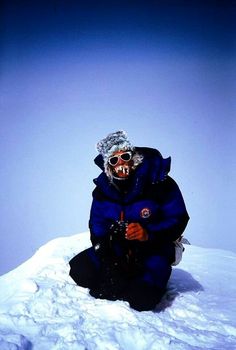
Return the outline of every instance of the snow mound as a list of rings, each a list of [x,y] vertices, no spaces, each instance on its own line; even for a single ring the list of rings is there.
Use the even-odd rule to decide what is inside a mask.
[[[131,309],[128,302],[99,300],[93,298],[89,295],[88,290],[77,286],[69,276],[69,260],[79,252],[90,246],[89,233],[85,232],[69,237],[63,237],[51,241],[39,249],[33,257],[14,270],[0,277],[0,349],[49,350],[161,350],[211,349],[213,350],[236,349],[236,318],[235,314],[236,306],[236,254],[224,250],[207,249],[186,245],[182,262],[174,268],[168,286],[167,293],[154,311],[139,312]]]

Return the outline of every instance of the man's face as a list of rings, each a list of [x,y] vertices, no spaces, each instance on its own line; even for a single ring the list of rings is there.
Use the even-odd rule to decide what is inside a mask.
[[[119,150],[121,151],[114,152],[112,156],[110,157],[108,161],[114,175],[122,179],[128,178],[128,177],[130,174],[133,164],[132,156],[132,152],[130,151],[125,151]]]

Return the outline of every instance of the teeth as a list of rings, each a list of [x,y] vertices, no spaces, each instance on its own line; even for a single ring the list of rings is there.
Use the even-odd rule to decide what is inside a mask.
[[[123,166],[121,165],[117,167],[116,166],[115,171],[116,173],[121,172],[124,174],[128,175],[129,173],[129,167],[127,166]]]

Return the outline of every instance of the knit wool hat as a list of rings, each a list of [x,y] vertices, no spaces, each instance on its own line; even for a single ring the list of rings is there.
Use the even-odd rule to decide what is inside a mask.
[[[134,147],[130,142],[125,131],[116,131],[116,132],[108,134],[108,136],[97,143],[96,148],[99,153],[103,156],[104,162],[105,163],[106,163],[109,157],[115,152],[122,150],[129,150],[133,151]]]

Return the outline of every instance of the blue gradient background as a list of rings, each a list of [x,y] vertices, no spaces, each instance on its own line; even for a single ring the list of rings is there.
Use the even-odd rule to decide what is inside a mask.
[[[67,236],[87,230],[93,184],[92,179],[100,173],[93,163],[96,142],[110,132],[120,129],[126,130],[135,145],[157,147],[165,157],[172,155],[171,176],[177,181],[183,193],[191,219],[186,231],[186,236],[192,244],[236,251],[235,224],[235,100],[236,85],[235,6],[232,2],[168,1],[145,2],[117,1],[102,2],[48,1],[7,1],[1,6],[0,71],[0,106],[1,110],[0,145],[1,162],[0,173],[0,274],[6,273],[27,259],[44,243],[59,236]]]

